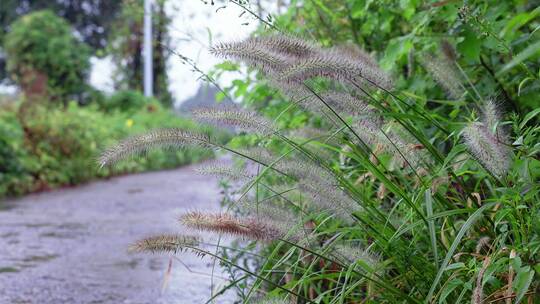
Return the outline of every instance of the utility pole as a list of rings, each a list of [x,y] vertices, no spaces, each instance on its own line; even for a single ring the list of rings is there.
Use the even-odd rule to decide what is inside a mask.
[[[144,0],[144,47],[143,45],[144,69],[143,73],[144,75],[144,95],[148,97],[153,97],[153,58],[152,51],[153,47],[152,42],[152,0]]]

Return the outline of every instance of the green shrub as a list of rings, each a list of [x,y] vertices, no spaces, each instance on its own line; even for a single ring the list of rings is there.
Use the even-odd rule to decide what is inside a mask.
[[[199,149],[188,149],[180,151],[150,151],[146,159],[131,159],[112,167],[98,168],[96,158],[103,149],[124,137],[144,132],[150,129],[163,126],[196,129],[195,125],[187,119],[179,117],[170,110],[165,109],[155,102],[137,110],[133,109],[128,113],[117,111],[106,113],[100,111],[96,105],[82,107],[73,102],[65,108],[35,106],[25,117],[23,122],[18,121],[16,108],[7,109],[0,114],[0,178],[0,196],[11,196],[68,185],[76,185],[96,178],[126,173],[172,168],[185,164],[196,162],[211,157],[213,153]],[[227,140],[222,135],[220,140]]]
[[[155,99],[146,97],[139,91],[125,90],[114,93],[111,97],[101,100],[100,106],[103,110],[108,112],[117,110],[123,112],[130,112],[137,111],[153,103],[157,103]]]
[[[24,148],[24,133],[22,127],[13,111],[6,111],[3,108],[0,114],[0,196],[5,193],[20,194],[29,191],[29,187],[32,182],[32,177],[30,174],[31,161],[28,156],[27,152]]]
[[[31,13],[20,18],[12,24],[10,32],[5,36],[4,47],[7,57],[7,69],[21,85],[32,80],[27,77],[36,77],[37,73],[41,73],[46,76],[49,94],[63,96],[82,92],[85,87],[85,82],[90,66],[90,49],[75,37],[71,28],[67,22],[50,11],[46,10]]]

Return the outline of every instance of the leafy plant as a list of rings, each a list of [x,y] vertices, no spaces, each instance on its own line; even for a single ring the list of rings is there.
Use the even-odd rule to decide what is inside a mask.
[[[20,18],[11,25],[11,29],[4,39],[4,50],[7,56],[7,69],[23,87],[26,91],[30,90],[31,83],[42,75],[46,82],[48,93],[52,96],[64,96],[81,93],[85,87],[85,82],[90,66],[90,52],[88,47],[77,39],[68,23],[63,19],[57,16],[51,11],[46,10],[28,14]]]
[[[189,119],[179,117],[174,113],[165,109],[157,102],[143,98],[144,103],[136,106],[131,105],[130,110],[125,112],[114,110],[105,113],[95,105],[83,107],[71,102],[66,108],[34,106],[22,121],[18,115],[19,107],[26,105],[20,102],[3,107],[0,113],[0,168],[0,197],[17,195],[69,185],[76,185],[97,178],[126,173],[177,167],[212,157],[212,152],[198,149],[190,149],[183,151],[155,151],[148,154],[146,160],[134,159],[124,162],[115,168],[104,168],[100,170],[93,165],[96,155],[100,149],[118,139],[161,126],[172,127],[181,127],[187,129],[197,129]],[[227,141],[227,135],[207,128],[203,129],[197,128],[216,135],[220,141]],[[113,100],[109,105],[116,104]]]
[[[154,99],[145,97],[141,92],[128,90],[126,91],[119,91],[114,93],[111,97],[105,99],[98,100],[101,109],[107,112],[115,111],[126,112],[135,112],[140,110],[155,103]]]

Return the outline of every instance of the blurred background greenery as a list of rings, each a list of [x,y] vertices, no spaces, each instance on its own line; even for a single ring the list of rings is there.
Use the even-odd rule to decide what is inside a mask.
[[[155,1],[153,8],[153,50],[154,98],[147,98],[142,93],[142,49],[143,1],[13,1],[7,0],[0,7],[0,83],[16,85],[18,94],[0,94],[0,197],[17,195],[85,182],[92,179],[133,172],[171,168],[212,157],[213,153],[196,149],[187,149],[180,151],[151,151],[146,159],[133,159],[113,168],[99,169],[95,160],[100,151],[117,140],[155,128],[176,127],[191,129],[201,129],[173,108],[173,98],[168,88],[167,61],[170,54],[168,33],[171,20],[165,10],[165,1]],[[112,58],[114,92],[103,92],[91,85],[88,78],[92,65],[92,56]],[[208,128],[203,131],[211,133],[224,141],[228,136]]]

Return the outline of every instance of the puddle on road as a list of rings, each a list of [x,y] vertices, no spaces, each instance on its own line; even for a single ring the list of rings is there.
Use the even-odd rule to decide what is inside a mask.
[[[10,238],[19,236],[20,233],[18,232],[5,232],[7,233],[0,234],[0,238]]]
[[[27,224],[22,224],[23,227],[30,228],[37,228],[48,227],[55,226],[51,223],[25,223]]]
[[[26,257],[21,260],[24,262],[44,262],[49,261],[58,257],[60,256],[56,254],[51,254],[49,255],[39,255]]]
[[[8,211],[13,209],[15,208],[15,204],[11,203],[7,203],[3,202],[0,201],[0,212],[4,211]]]
[[[132,194],[140,193],[143,192],[143,189],[137,188],[133,189],[129,189],[128,188],[127,193]]]
[[[77,238],[77,234],[76,233],[67,231],[65,232],[51,231],[53,232],[47,232],[39,234],[39,237],[49,238],[62,239],[73,239]]]
[[[39,266],[41,264],[46,263],[55,259],[59,257],[61,255],[53,254],[47,254],[45,255],[34,255],[26,257],[22,258],[24,259],[19,260],[21,263],[17,265],[21,267],[24,268],[31,268]]]
[[[19,269],[12,267],[0,267],[0,274],[5,273],[14,273],[19,272]]]
[[[140,264],[141,260],[142,259],[133,259],[129,261],[123,261],[115,263],[112,264],[113,267],[123,268],[134,269]]]

